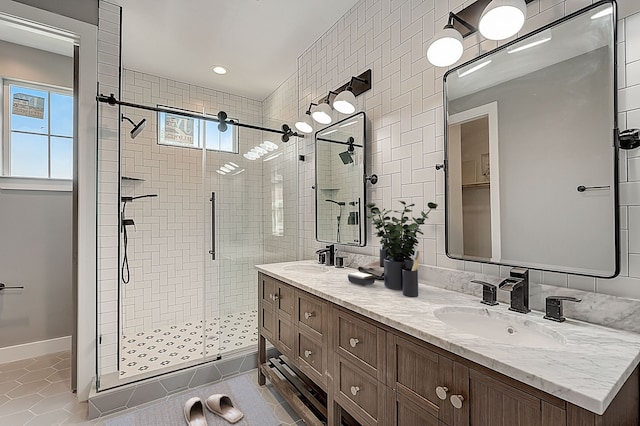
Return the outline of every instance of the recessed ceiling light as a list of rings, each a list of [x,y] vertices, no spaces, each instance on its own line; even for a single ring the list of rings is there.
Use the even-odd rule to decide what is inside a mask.
[[[214,73],[222,75],[227,73],[227,69],[221,66],[214,66],[213,65],[212,70]]]

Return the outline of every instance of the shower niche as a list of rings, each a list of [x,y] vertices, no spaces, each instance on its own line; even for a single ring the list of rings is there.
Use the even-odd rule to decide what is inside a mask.
[[[365,188],[366,176],[366,116],[364,112],[359,112],[315,133],[315,182],[316,240],[320,242],[356,246],[366,246],[365,218],[366,196]]]

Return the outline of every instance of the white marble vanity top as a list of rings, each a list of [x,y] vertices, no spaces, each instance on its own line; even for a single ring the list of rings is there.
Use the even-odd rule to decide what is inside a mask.
[[[361,286],[350,283],[346,276],[355,269],[328,268],[322,271],[306,266],[299,271],[292,265],[315,265],[313,261],[303,261],[260,265],[256,266],[259,271],[307,292],[384,324],[574,404],[597,414],[603,413],[640,361],[640,334],[615,330],[570,319],[560,324],[543,319],[543,313],[535,311],[525,315],[508,311],[508,305],[486,306],[476,297],[427,285],[429,277],[420,277],[419,296],[415,298],[404,297],[401,291],[388,290],[380,280],[369,286]],[[470,308],[485,309],[499,318],[514,318],[514,324],[526,325],[546,332],[562,343],[548,347],[530,347],[499,343],[462,331],[441,321],[435,315],[453,306],[463,311]]]

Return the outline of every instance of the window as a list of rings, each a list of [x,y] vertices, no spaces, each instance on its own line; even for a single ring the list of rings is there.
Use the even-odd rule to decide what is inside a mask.
[[[3,146],[4,176],[68,179],[73,178],[73,96],[71,90],[60,89],[49,86],[5,81],[5,106],[7,127]]]
[[[237,132],[236,128],[233,124],[227,123],[227,131],[221,132],[218,128],[218,121],[214,119],[213,120],[198,119],[175,114],[160,112],[158,115],[158,144],[196,148],[202,148],[203,144],[207,150],[226,152],[233,153],[238,153]]]

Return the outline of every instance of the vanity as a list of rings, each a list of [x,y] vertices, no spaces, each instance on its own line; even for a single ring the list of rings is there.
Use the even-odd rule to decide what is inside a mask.
[[[348,283],[347,274],[353,269],[337,269],[303,261],[256,266],[259,272],[259,382],[264,385],[266,376],[308,425],[330,424],[393,425],[488,425],[543,425],[554,426],[637,425],[639,420],[639,391],[640,335],[571,320],[561,323],[544,320],[541,312],[519,314],[508,311],[508,305],[486,306],[476,297],[421,284],[418,298],[403,297],[401,293],[384,288],[380,280],[368,287]],[[314,395],[305,395],[273,368],[267,357],[267,341],[279,352],[290,368],[281,366],[281,370],[297,372],[295,379]],[[466,329],[464,324],[481,325],[478,329]],[[497,326],[508,324],[506,334]],[[523,339],[508,340],[512,334]],[[314,403],[307,400],[319,395]]]

